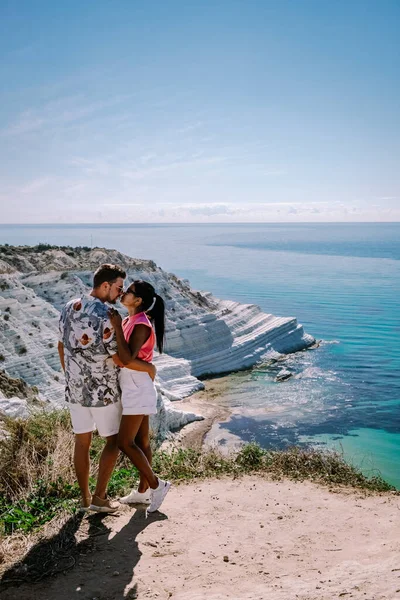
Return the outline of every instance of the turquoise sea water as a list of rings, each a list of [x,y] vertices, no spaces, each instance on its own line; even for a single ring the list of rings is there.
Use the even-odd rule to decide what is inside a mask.
[[[211,434],[224,443],[237,439],[259,441],[264,447],[283,447],[295,443],[318,443],[342,449],[347,457],[369,473],[381,472],[384,477],[400,488],[400,325],[399,306],[400,284],[400,224],[280,224],[77,226],[0,226],[0,243],[33,244],[40,242],[76,245],[95,245],[116,248],[132,256],[154,259],[163,268],[189,279],[194,288],[208,290],[218,297],[259,304],[264,311],[287,316],[296,316],[307,332],[323,342],[318,349],[290,356],[279,367],[259,368],[232,376],[228,397],[233,410],[232,419],[217,426]],[[295,376],[283,383],[275,383],[276,372],[285,365]]]

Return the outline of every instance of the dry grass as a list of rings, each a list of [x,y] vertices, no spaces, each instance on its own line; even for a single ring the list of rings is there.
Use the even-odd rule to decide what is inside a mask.
[[[0,442],[0,538],[21,530],[26,533],[44,525],[65,510],[74,512],[79,492],[73,466],[73,438],[68,411],[40,412],[27,420],[4,418],[0,424],[4,434]],[[395,489],[378,475],[369,478],[344,461],[342,456],[335,453],[311,449],[291,448],[284,451],[267,451],[254,444],[248,444],[238,453],[227,456],[218,452],[176,448],[169,452],[155,451],[153,457],[155,471],[161,476],[176,481],[228,475],[236,477],[244,474],[260,473],[276,479],[284,477],[296,480],[310,480],[327,485],[343,486],[381,492]],[[109,496],[123,495],[137,479],[137,472],[127,460],[121,456],[111,478],[109,486]],[[91,452],[91,482],[94,483],[100,454],[104,443],[98,436],[94,436]]]
[[[0,493],[11,502],[29,496],[37,486],[38,482],[55,482],[60,478],[65,482],[73,485],[75,481],[73,465],[73,436],[71,431],[68,411],[56,411],[49,413],[39,413],[26,420],[3,417],[1,425],[5,435],[0,441]]]
[[[204,451],[178,448],[170,452],[157,452],[154,457],[154,469],[173,481],[222,476],[224,475],[239,476],[245,474],[256,473],[263,474],[275,479],[287,478],[298,481],[309,480],[325,485],[331,485],[368,490],[374,492],[383,492],[396,490],[395,488],[382,479],[379,473],[371,477],[366,476],[353,466],[345,462],[342,456],[335,452],[306,448],[293,447],[285,450],[273,451],[264,450],[256,444],[246,444],[239,452],[228,455],[223,455],[216,450]]]

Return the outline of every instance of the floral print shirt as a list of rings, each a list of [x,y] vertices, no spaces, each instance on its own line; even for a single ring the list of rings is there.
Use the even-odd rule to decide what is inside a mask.
[[[64,347],[65,373],[65,400],[73,404],[80,404],[86,407],[101,407],[120,401],[120,390],[118,382],[118,369],[113,362],[112,355],[117,353],[117,346],[114,331],[108,318],[108,306],[95,297],[87,297],[71,300],[62,310],[59,322],[59,338]]]

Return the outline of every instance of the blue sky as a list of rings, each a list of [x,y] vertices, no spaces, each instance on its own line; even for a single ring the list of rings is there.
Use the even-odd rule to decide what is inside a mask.
[[[1,88],[0,93],[0,219],[2,223],[91,222],[400,221],[400,44],[399,40],[400,4],[397,0],[362,1],[254,0],[192,0],[142,3],[134,0],[71,0],[67,3],[2,0],[0,7]]]

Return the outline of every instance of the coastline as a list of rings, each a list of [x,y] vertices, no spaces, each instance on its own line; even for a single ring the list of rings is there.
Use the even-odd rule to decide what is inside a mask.
[[[203,381],[205,388],[182,400],[173,403],[179,410],[193,412],[204,416],[204,420],[192,422],[173,433],[171,437],[163,441],[160,447],[161,450],[170,450],[179,448],[201,450],[205,451],[214,450],[224,455],[234,454],[250,441],[242,440],[235,435],[230,436],[227,430],[221,429],[221,433],[214,431],[214,426],[229,421],[232,416],[238,414],[239,406],[233,406],[225,398],[237,385],[237,381],[232,380],[233,373],[207,379]],[[312,441],[292,445],[301,448],[310,448],[327,452],[335,453],[343,458],[346,463],[358,469],[367,477],[379,476],[392,485],[400,492],[400,487],[399,483],[382,474],[381,470],[367,461],[369,454],[365,452],[352,453],[342,446],[338,447],[316,441],[313,445]]]
[[[204,385],[204,389],[196,392],[190,396],[181,400],[173,402],[173,406],[182,411],[195,413],[203,415],[203,420],[189,423],[178,431],[173,433],[173,438],[165,440],[161,445],[161,449],[167,450],[179,446],[186,448],[201,449],[205,438],[216,421],[222,421],[229,418],[232,412],[228,405],[224,400],[224,392],[229,385],[230,375],[224,375],[220,377],[215,377],[203,381]]]
[[[57,323],[60,307],[70,298],[86,292],[90,283],[90,274],[100,262],[119,262],[127,269],[129,279],[149,277],[157,289],[162,289],[168,303],[168,346],[165,354],[156,358],[158,373],[159,417],[152,420],[152,427],[159,440],[171,439],[170,432],[174,432],[175,440],[166,444],[200,447],[206,437],[208,446],[218,445],[229,450],[240,445],[240,440],[234,435],[227,441],[229,426],[219,428],[215,423],[226,421],[238,408],[224,401],[225,384],[234,373],[249,369],[266,355],[284,357],[315,345],[315,341],[293,317],[277,317],[255,305],[217,299],[210,293],[193,290],[187,280],[162,270],[154,262],[129,257],[116,250],[62,247],[43,244],[35,247],[0,246],[0,360],[7,386],[0,386],[0,409],[8,416],[25,418],[36,406],[63,406],[64,384],[57,353]],[[295,374],[310,391],[315,375],[313,366],[305,365],[302,373]],[[15,386],[10,384],[11,380],[25,386],[24,390],[11,393]],[[205,393],[195,393],[206,385]],[[279,408],[282,398],[278,397],[276,403]],[[283,363],[281,376],[286,377]]]
[[[280,317],[262,311],[257,305],[217,299],[210,293],[193,290],[188,282],[158,267],[154,262],[129,257],[113,249],[51,246],[44,244],[34,247],[0,246],[0,345],[1,367],[10,378],[21,378],[30,386],[36,386],[42,399],[56,405],[63,394],[63,380],[57,352],[59,311],[71,297],[79,297],[90,289],[91,273],[99,264],[107,262],[119,264],[125,269],[128,279],[145,278],[161,291],[167,304],[166,343],[163,355],[155,358],[161,402],[171,400],[168,410],[177,410],[175,402],[204,387],[200,377],[224,374],[251,367],[265,355],[287,354],[307,348],[315,342],[314,338],[306,333],[295,317]],[[161,433],[187,423],[187,415],[168,414],[165,423],[158,423]],[[3,402],[3,411],[7,412],[7,402]],[[27,405],[21,405],[22,414]]]

